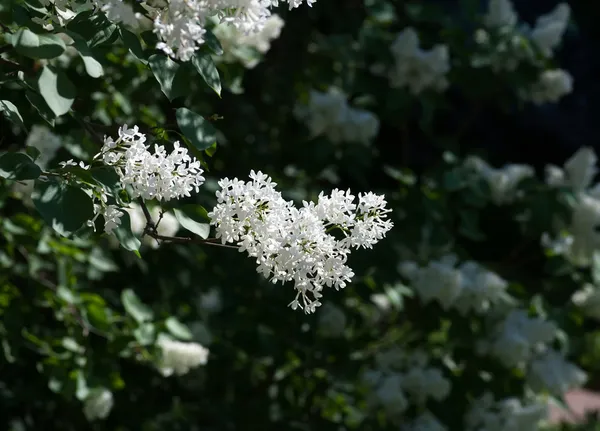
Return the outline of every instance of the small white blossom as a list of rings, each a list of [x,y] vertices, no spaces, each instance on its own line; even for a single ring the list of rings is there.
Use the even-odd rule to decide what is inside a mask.
[[[93,390],[87,398],[85,398],[83,411],[89,422],[97,419],[105,419],[109,414],[114,404],[112,392],[106,389],[101,389],[99,390]]]
[[[174,373],[180,376],[188,373],[192,368],[196,368],[201,365],[205,365],[208,360],[209,350],[198,343],[174,341],[164,338],[159,340],[159,346],[161,349],[161,360],[160,367],[161,373],[165,376],[169,376]]]

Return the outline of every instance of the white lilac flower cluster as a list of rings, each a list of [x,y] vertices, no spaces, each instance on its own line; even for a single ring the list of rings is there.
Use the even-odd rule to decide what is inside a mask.
[[[369,402],[372,407],[382,407],[393,421],[400,421],[403,417],[406,410],[412,405],[423,407],[429,399],[442,401],[450,394],[451,382],[445,377],[440,369],[431,365],[429,356],[421,351],[408,352],[394,348],[387,351],[378,353],[376,357],[376,369],[367,370],[363,376],[363,380],[370,389],[370,397]],[[435,417],[429,416],[429,421],[438,422]]]
[[[259,31],[248,34],[225,22],[218,23],[212,30],[214,34],[220,42],[223,49],[223,55],[214,57],[215,61],[230,63],[240,62],[245,68],[250,69],[255,67],[261,61],[261,55],[265,54],[270,50],[271,42],[279,37],[285,22],[277,15],[273,13],[265,22],[263,27]]]
[[[192,369],[206,364],[208,360],[209,350],[200,344],[192,342],[185,342],[177,341],[166,338],[161,338],[158,342],[161,352],[160,370],[163,375],[167,377],[173,374],[180,376],[186,374]]]
[[[157,47],[172,57],[185,61],[189,60],[200,44],[204,43],[204,35],[206,31],[206,25],[208,17],[215,17],[221,22],[232,26],[242,33],[247,34],[261,32],[271,16],[271,8],[278,5],[279,0],[170,0],[168,7],[151,11],[154,18],[154,30],[162,41]],[[298,7],[302,4],[304,0],[282,0],[282,3],[288,3],[290,9]],[[313,4],[315,0],[305,0],[309,6]]]
[[[524,402],[520,399],[512,397],[497,401],[489,391],[472,403],[465,419],[465,431],[479,431],[483,430],[490,431],[529,431],[538,429],[538,423],[546,418],[548,414],[548,407],[546,402],[534,398]]]
[[[345,94],[337,88],[331,86],[327,92],[319,92],[314,90],[310,92],[308,105],[297,105],[295,112],[296,116],[307,125],[313,137],[324,135],[331,141],[335,143],[342,142],[369,144],[376,136],[379,130],[379,120],[374,114],[368,111],[351,107]]]
[[[134,11],[132,5],[123,0],[89,0],[84,3],[77,3],[71,0],[41,0],[48,13],[42,18],[37,18],[36,22],[51,31],[55,25],[64,26],[77,15],[79,11],[94,9],[101,11],[113,22],[122,23],[134,29],[150,26],[160,39],[157,48],[174,58],[187,62],[205,41],[207,21],[212,18],[221,23],[234,27],[240,34],[265,33],[249,43],[261,50],[269,40],[275,37],[281,28],[280,21],[270,19],[272,15],[271,9],[281,3],[288,3],[289,9],[298,8],[303,2],[311,6],[316,0],[147,0],[141,3],[141,7],[146,11],[146,15]]]
[[[509,302],[509,298],[506,290],[508,283],[496,274],[486,269],[474,261],[468,261],[458,265],[458,258],[454,255],[447,255],[438,260],[430,261],[424,268],[412,261],[405,261],[399,267],[401,274],[410,280],[410,284],[423,303],[436,302],[445,310],[456,309],[463,315],[472,312],[479,314],[487,312],[496,304]]]
[[[164,146],[154,145],[154,152],[149,151],[150,146],[146,144],[146,135],[140,132],[137,126],[130,128],[125,125],[118,130],[119,136],[116,141],[110,137],[105,137],[101,151],[93,159],[101,159],[106,165],[114,167],[119,176],[122,187],[131,186],[131,198],[155,199],[159,201],[167,201],[184,197],[189,197],[192,191],[198,192],[199,188],[204,182],[203,171],[198,160],[188,154],[187,148],[181,147],[178,141],[173,144],[174,148],[171,153],[167,153]]]
[[[560,69],[545,69],[544,64],[539,58],[546,59],[553,57],[555,51],[560,44],[569,22],[570,16],[570,7],[565,3],[558,4],[550,13],[538,17],[533,28],[519,22],[519,18],[510,0],[490,0],[487,12],[483,21],[485,28],[478,29],[475,33],[475,40],[481,51],[475,54],[472,59],[472,66],[477,67],[491,67],[494,72],[513,71],[522,63],[528,63],[540,68],[539,76],[536,82],[519,91],[519,96],[524,100],[538,105],[550,102],[555,103],[573,90],[573,78],[567,71]]]
[[[563,255],[576,266],[586,267],[592,264],[594,253],[600,249],[600,234],[596,228],[600,223],[600,183],[592,184],[597,171],[596,164],[597,158],[592,148],[582,147],[566,162],[563,168],[551,165],[546,168],[546,181],[548,185],[555,187],[563,187],[573,192],[577,199],[573,211],[570,225],[566,226],[557,225],[558,238],[551,238],[550,233],[542,238],[542,244]]]
[[[428,89],[441,92],[447,89],[448,83],[446,76],[451,68],[449,51],[447,45],[437,45],[429,50],[420,48],[419,37],[415,29],[408,27],[398,34],[390,49],[394,58],[394,65],[389,74],[390,85],[395,88],[402,88],[407,87],[413,95],[417,95]]]
[[[320,194],[317,202],[304,202],[302,208],[296,208],[292,202],[285,200],[275,188],[276,184],[264,173],[251,171],[249,182],[226,178],[219,181],[220,190],[216,194],[218,203],[208,215],[216,229],[216,237],[221,239],[223,243],[237,243],[240,247],[240,252],[247,252],[249,256],[256,259],[257,271],[272,282],[294,282],[294,287],[297,292],[295,299],[290,303],[292,309],[302,308],[306,313],[314,312],[319,305],[324,286],[342,289],[350,282],[354,274],[346,262],[352,248],[370,248],[385,236],[394,224],[387,218],[391,210],[387,209],[384,197],[373,193],[359,194],[357,203],[350,191],[333,190],[331,195]],[[340,233],[341,239],[334,237],[333,232]]]
[[[491,166],[483,160],[475,156],[470,156],[464,161],[465,166],[474,170],[486,180],[490,188],[492,201],[498,205],[510,204],[516,200],[519,196],[518,185],[525,179],[530,178],[535,176],[535,171],[532,166],[519,164],[510,164],[506,165],[501,168],[495,168]]]

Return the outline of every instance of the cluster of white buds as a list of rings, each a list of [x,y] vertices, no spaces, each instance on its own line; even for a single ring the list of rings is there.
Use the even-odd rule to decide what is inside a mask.
[[[418,33],[410,26],[400,33],[392,44],[391,49],[395,62],[394,66],[389,75],[390,85],[395,88],[408,87],[413,95],[417,95],[428,89],[440,92],[446,90],[449,84],[446,77],[451,68],[449,51],[447,45],[437,45],[429,50],[421,49]]]
[[[297,209],[291,201],[286,201],[275,188],[276,184],[264,173],[251,171],[249,182],[226,178],[219,181],[220,189],[217,193],[217,204],[209,215],[211,222],[216,228],[216,235],[224,243],[237,243],[242,251],[255,258],[258,266],[257,271],[274,283],[293,281],[297,294],[290,306],[294,309],[301,308],[307,313],[314,312],[319,305],[324,285],[337,289],[344,288],[354,274],[346,262],[352,248],[371,248],[394,226],[386,216],[391,210],[387,209],[384,197],[370,193],[358,196],[358,203],[349,191],[334,190],[329,197],[321,193],[317,203],[304,202],[303,207]],[[333,233],[338,231],[342,238],[337,240]]]
[[[129,128],[125,125],[118,130],[119,137],[116,141],[109,137],[105,137],[101,152],[96,155],[93,159],[101,159],[106,165],[113,166],[118,174],[123,188],[130,186],[132,190],[131,198],[155,199],[161,201],[189,197],[192,191],[198,192],[199,188],[204,182],[203,171],[198,160],[190,156],[187,149],[180,146],[179,142],[174,143],[174,150],[168,154],[164,146],[154,145],[154,153],[148,151],[149,146],[145,145],[146,137],[136,126]]]
[[[324,135],[332,142],[352,142],[368,144],[375,138],[379,130],[379,119],[371,112],[350,106],[346,96],[342,91],[331,86],[327,92],[311,91],[308,105],[301,104],[296,107],[295,114],[300,120],[304,121],[313,137]]]

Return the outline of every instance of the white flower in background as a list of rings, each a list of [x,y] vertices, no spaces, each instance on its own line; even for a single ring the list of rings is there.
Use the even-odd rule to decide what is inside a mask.
[[[582,386],[587,380],[587,374],[574,364],[567,361],[564,356],[554,350],[549,350],[531,362],[527,376],[527,380],[533,390],[538,391],[548,390],[552,395],[559,396],[564,395],[567,391]]]
[[[26,141],[24,145],[36,148],[41,153],[35,162],[44,170],[52,160],[61,146],[61,138],[50,131],[50,129],[42,125],[33,125],[31,129]]]
[[[319,329],[325,337],[337,338],[342,336],[346,327],[346,316],[341,308],[329,303],[324,305],[319,313],[318,324]]]
[[[427,354],[421,351],[416,351],[411,353],[398,349],[377,353],[376,360],[379,370],[368,370],[363,376],[363,381],[371,388],[370,403],[375,406],[382,406],[393,420],[401,419],[400,415],[411,405],[423,406],[430,399],[441,401],[448,397],[451,387],[450,381],[444,377],[441,370],[429,365],[429,358]]]
[[[265,54],[270,50],[271,42],[279,37],[285,22],[278,15],[274,14],[266,20],[263,28],[257,32],[247,34],[239,30],[234,26],[224,23],[217,24],[213,32],[220,42],[223,49],[223,55],[219,56],[215,56],[215,60],[229,63],[240,62],[248,69],[253,68],[261,61],[261,54]]]
[[[84,404],[83,411],[89,422],[97,419],[105,419],[109,414],[114,404],[113,396],[112,392],[103,388],[91,391],[89,396],[85,399]]]
[[[226,178],[219,181],[220,189],[216,194],[218,203],[209,214],[212,223],[216,228],[216,237],[221,239],[223,243],[238,243],[241,251],[256,259],[257,271],[272,282],[293,282],[297,295],[290,305],[293,309],[300,308],[311,314],[320,304],[321,292],[325,286],[337,289],[344,288],[354,274],[346,264],[351,248],[370,248],[387,234],[394,224],[386,216],[391,210],[387,209],[384,197],[369,193],[358,196],[358,203],[349,191],[334,190],[330,197],[321,193],[317,203],[304,202],[302,207],[298,209],[289,201],[284,200],[279,192],[275,190],[276,184],[264,173],[251,171],[249,182]],[[327,229],[337,229],[345,237],[338,241]]]
[[[375,138],[379,130],[379,120],[374,114],[368,111],[351,107],[348,103],[347,98],[340,90],[331,86],[328,91],[324,93],[316,91],[311,91],[308,105],[298,105],[295,112],[296,116],[306,124],[310,131],[312,137],[324,135],[331,141],[335,143],[342,142],[353,142],[367,144]]]
[[[430,261],[427,266],[413,271],[413,267],[406,264],[409,262],[405,262],[403,268],[406,269],[402,274],[411,280],[411,285],[415,290],[420,299],[425,303],[436,301],[446,310],[451,308],[462,291],[464,282],[460,271],[455,268],[457,261],[456,256],[444,256],[440,261]]]
[[[492,200],[496,205],[511,204],[518,196],[518,186],[520,182],[527,178],[535,177],[535,170],[530,165],[514,164],[510,164],[500,168],[493,168],[483,160],[475,156],[466,158],[465,165],[473,168],[486,179],[490,187]]]
[[[448,428],[441,423],[434,415],[429,412],[425,412],[419,416],[409,425],[401,428],[401,431],[448,431]]]
[[[138,14],[136,14],[131,5],[122,0],[91,0],[100,10],[104,12],[109,20],[116,23],[122,23],[130,27],[136,28],[138,25]]]
[[[451,70],[449,53],[447,45],[437,45],[430,50],[424,50],[419,47],[419,38],[414,28],[408,27],[399,34],[390,48],[394,58],[395,64],[389,75],[390,85],[395,88],[408,87],[412,94],[417,95],[428,89],[440,92],[446,90],[449,85],[445,75]]]
[[[538,429],[538,424],[548,416],[548,408],[546,403],[536,400],[521,400],[517,398],[509,398],[499,401],[495,401],[494,396],[488,392],[472,403],[468,412],[465,418],[465,431],[480,431],[484,430],[503,431],[530,431]]]
[[[492,28],[515,27],[518,21],[518,16],[511,1],[509,0],[490,0],[488,6],[488,10],[484,18],[484,23],[488,28]]]
[[[198,343],[190,342],[183,342],[171,340],[166,338],[161,338],[158,343],[161,350],[161,355],[160,370],[163,375],[167,377],[174,373],[180,376],[186,374],[192,369],[206,364],[208,360],[209,350]]]
[[[197,306],[199,310],[205,311],[211,313],[215,313],[221,310],[222,304],[222,300],[221,295],[218,289],[214,288],[205,293],[200,294],[197,300]]]
[[[572,301],[576,306],[580,308],[582,312],[585,316],[600,320],[600,289],[593,285],[588,283],[583,286],[583,288],[574,293],[572,297]]]
[[[579,194],[585,191],[590,187],[597,172],[596,164],[598,159],[592,147],[581,147],[565,163],[563,168],[552,165],[546,166],[546,181],[548,185],[555,187],[565,186],[571,188],[573,192]]]
[[[529,317],[524,310],[513,310],[508,315],[495,329],[491,336],[491,340],[488,345],[486,350],[491,354],[495,356],[507,367],[525,367],[534,354],[545,349],[547,343],[552,342],[557,334],[558,328],[554,323],[539,317]]]
[[[455,306],[458,311],[464,315],[471,311],[480,314],[489,311],[492,305],[508,301],[508,295],[506,291],[508,283],[496,274],[487,270],[476,262],[469,261],[464,263],[459,267],[465,281],[461,295],[457,298]]]
[[[581,147],[572,157],[568,159],[563,168],[552,165],[546,166],[546,183],[553,187],[568,187],[576,194],[577,202],[574,206],[570,224],[565,231],[560,231],[557,238],[552,240],[548,234],[542,237],[542,242],[551,247],[571,261],[575,265],[585,267],[590,265],[594,251],[600,248],[600,233],[595,229],[600,223],[600,184],[592,185],[597,172],[597,157],[593,149],[589,147]],[[562,230],[565,226],[558,226]]]
[[[375,402],[383,407],[388,415],[393,418],[399,418],[408,406],[408,401],[402,389],[402,379],[400,375],[396,374],[385,376],[373,394]]]
[[[171,212],[162,212],[161,208],[155,206],[149,209],[150,214],[155,224],[156,224],[160,218],[160,222],[157,227],[157,234],[163,236],[175,236],[179,229],[180,225],[176,217]],[[146,218],[140,205],[136,203],[132,203],[129,208],[124,209],[130,214],[131,227],[132,233],[140,238],[144,232],[147,222]],[[144,236],[142,242],[146,245],[156,249],[160,246],[160,242],[148,236]]]
[[[549,69],[541,72],[538,81],[533,84],[527,89],[522,89],[519,94],[523,100],[530,101],[536,105],[540,105],[546,103],[556,103],[563,97],[573,91],[573,78],[567,71],[560,69]]]
[[[204,183],[203,170],[200,166],[200,162],[194,157],[190,157],[186,148],[180,146],[179,142],[174,143],[174,149],[170,154],[166,152],[164,146],[154,145],[154,152],[147,151],[150,146],[145,146],[146,136],[140,132],[137,126],[130,128],[125,125],[118,130],[119,136],[115,142],[111,137],[105,137],[101,152],[94,157],[94,159],[101,158],[106,165],[113,166],[118,174],[123,188],[129,185],[132,189],[132,198],[141,197],[148,200],[154,199],[167,201],[176,198],[189,197],[192,191],[198,192],[200,186]]]
[[[578,266],[586,267],[591,264],[594,251],[600,248],[600,233],[596,230],[600,223],[600,199],[586,195],[581,195],[573,211],[569,231],[572,236],[572,240],[566,252],[566,257],[574,264]]]
[[[571,10],[567,3],[560,3],[549,13],[538,18],[531,34],[532,39],[546,56],[551,57],[554,51],[561,42],[569,22]]]
[[[474,262],[465,262],[456,268],[457,258],[453,255],[448,255],[437,261],[430,261],[426,267],[415,269],[414,265],[405,264],[400,268],[405,270],[403,275],[409,279],[411,287],[415,290],[420,299],[425,303],[436,301],[445,309],[456,308],[462,315],[472,311],[479,314],[488,311],[493,304],[509,300],[506,292],[507,282],[494,273],[487,270]]]

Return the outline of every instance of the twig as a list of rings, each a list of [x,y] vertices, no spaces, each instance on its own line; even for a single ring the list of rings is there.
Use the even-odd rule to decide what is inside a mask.
[[[197,237],[188,237],[166,236],[158,234],[157,229],[157,223],[154,222],[150,213],[144,201],[140,199],[140,205],[146,219],[146,226],[144,230],[144,234],[160,242],[160,241],[174,243],[184,243],[201,244],[234,249],[239,249],[239,247],[235,245],[223,244],[215,238],[208,239],[204,239]]]

